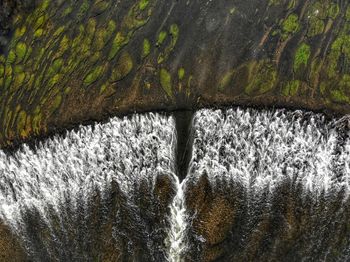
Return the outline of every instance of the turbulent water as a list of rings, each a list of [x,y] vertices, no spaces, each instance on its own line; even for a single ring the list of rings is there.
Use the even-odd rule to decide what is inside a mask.
[[[128,250],[120,250],[132,257],[131,253],[138,259],[147,259],[144,255],[135,255],[137,248],[155,259],[161,257],[157,252],[159,243],[154,243],[156,231],[148,222],[157,218],[154,214],[141,214],[146,212],[161,213],[157,208],[156,196],[148,195],[154,191],[159,176],[175,177],[174,158],[175,138],[174,120],[170,117],[151,114],[144,116],[137,115],[129,119],[112,119],[107,123],[81,128],[77,131],[68,132],[65,137],[55,137],[39,145],[34,150],[25,145],[21,150],[10,156],[0,153],[0,211],[1,219],[13,229],[23,240],[26,248],[35,261],[57,260],[62,261],[86,261],[104,257],[98,253],[104,252],[107,256],[115,251],[103,250],[100,234],[105,234],[104,238],[109,238],[117,243],[111,249],[126,246]],[[145,247],[136,247],[138,241]]]
[[[0,151],[0,218],[21,240],[33,261],[213,261],[279,260],[292,261],[344,261],[350,259],[350,199],[350,145],[348,119],[328,121],[323,115],[296,111],[275,110],[261,111],[237,108],[226,110],[201,110],[195,113],[191,129],[192,150],[186,179],[181,182],[176,175],[176,129],[173,117],[155,114],[139,115],[124,119],[114,118],[107,123],[83,127],[40,143],[34,149],[26,146],[11,155]]]
[[[191,176],[197,176],[205,172],[209,175],[211,182],[215,184],[222,180],[227,181],[232,180],[239,183],[250,192],[258,194],[267,190],[271,192],[280,184],[287,180],[291,180],[296,184],[301,184],[305,192],[310,192],[316,196],[344,191],[348,196],[350,188],[350,171],[349,166],[350,140],[337,131],[341,127],[340,123],[326,121],[322,115],[304,114],[302,112],[270,111],[256,112],[258,111],[235,109],[237,110],[220,111],[202,110],[196,114],[194,122],[195,138],[193,149],[193,158],[191,164]]]
[[[193,126],[194,138],[192,156],[188,178],[191,185],[188,191],[189,208],[195,217],[193,224],[196,244],[193,250],[202,250],[192,255],[202,257],[216,257],[223,261],[242,261],[259,259],[259,261],[283,260],[288,261],[342,261],[350,259],[350,232],[348,224],[350,217],[349,201],[350,185],[350,144],[348,126],[348,119],[328,121],[322,115],[298,111],[290,112],[283,110],[258,111],[250,109],[243,110],[238,108],[227,110],[202,110],[196,113]],[[201,198],[205,193],[211,200]],[[191,196],[191,190],[197,193]],[[200,200],[192,202],[195,197]]]

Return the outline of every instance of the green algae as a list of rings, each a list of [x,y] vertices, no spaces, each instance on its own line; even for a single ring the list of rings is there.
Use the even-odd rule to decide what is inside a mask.
[[[293,66],[294,72],[297,72],[302,66],[306,67],[308,63],[311,54],[311,50],[310,46],[304,43],[302,43],[298,48],[295,54]]]
[[[156,41],[156,46],[158,46],[158,47],[162,45],[167,37],[168,33],[166,31],[162,31],[158,34],[157,43]]]
[[[329,17],[333,19],[335,19],[338,15],[340,11],[340,8],[338,4],[336,3],[331,3],[331,4],[328,9],[328,13],[327,11],[328,17]]]
[[[34,37],[36,38],[40,38],[42,36],[44,31],[42,30],[44,29],[37,29],[34,33]]]
[[[100,14],[107,10],[108,6],[109,8],[109,3],[106,1],[101,1],[97,3],[96,3],[93,8],[93,9],[96,13]]]
[[[42,12],[46,11],[48,7],[49,6],[51,1],[49,0],[43,0],[38,10]]]
[[[169,29],[170,37],[171,35],[171,40],[169,44],[165,49],[164,52],[160,53],[157,60],[158,64],[160,64],[167,60],[170,54],[174,49],[178,40],[179,34],[179,29],[177,25],[176,24],[172,24]],[[158,39],[158,41],[162,42],[166,39],[161,39]]]
[[[223,90],[229,85],[235,73],[235,71],[232,71],[232,70],[224,74],[220,81],[219,80],[218,89],[222,91]]]
[[[98,30],[95,35],[94,41],[93,42],[93,46],[92,46],[95,51],[100,51],[105,45],[105,31],[101,30]]]
[[[142,11],[146,9],[149,3],[149,0],[140,0],[139,5],[139,9]]]
[[[341,79],[338,85],[338,89],[343,90],[341,91],[348,92],[349,94],[350,88],[350,75],[348,74],[344,74]]]
[[[74,7],[70,6],[68,7],[63,11],[62,15],[63,17],[67,16],[72,13],[73,9],[73,8]]]
[[[108,41],[114,32],[115,32],[116,28],[116,24],[114,20],[110,20],[108,23],[105,36],[105,41]]]
[[[183,80],[185,76],[185,69],[183,68],[179,68],[178,73],[178,78],[179,80]]]
[[[53,112],[59,108],[62,102],[62,96],[63,95],[59,94],[58,95],[57,94],[52,102],[51,107],[50,105],[51,112]]]
[[[349,103],[350,101],[350,99],[345,95],[343,91],[337,89],[335,90],[331,90],[330,93],[330,97],[333,102],[340,103]]]
[[[102,53],[100,52],[96,52],[91,55],[93,56],[90,56],[89,61],[91,64],[94,64],[98,62],[102,55]]]
[[[78,12],[76,16],[78,20],[82,20],[89,9],[90,7],[89,1],[88,0],[84,0],[80,7]]]
[[[86,86],[90,85],[98,80],[101,76],[104,70],[104,67],[102,66],[97,66],[96,68],[92,70],[85,76],[84,81],[83,81],[85,86]]]
[[[169,31],[172,37],[174,42],[177,42],[179,34],[179,28],[177,24],[172,24],[170,27]]]
[[[16,54],[14,50],[10,50],[10,52],[8,54],[6,62],[8,64],[13,64],[15,62],[16,58]]]
[[[309,20],[309,26],[307,35],[310,37],[312,37],[323,33],[325,26],[324,21],[315,17],[311,17]]]
[[[36,30],[42,27],[42,26],[46,20],[46,19],[45,15],[43,15],[39,17],[36,21],[34,26],[34,30]]]
[[[22,137],[26,135],[26,134],[22,132],[25,130],[25,129],[27,117],[27,113],[23,110],[21,110],[18,115],[17,118],[17,131],[19,131]]]
[[[16,28],[14,35],[14,39],[17,39],[21,37],[25,34],[26,30],[26,26],[24,26]]]
[[[148,22],[151,12],[149,9],[146,13],[148,5],[147,6],[146,5],[144,10],[140,10],[140,6],[139,3],[135,3],[130,9],[128,13],[124,18],[123,21],[123,25],[125,29],[130,31],[131,34],[137,29],[143,26]],[[147,14],[147,16],[144,15]]]
[[[65,30],[65,26],[61,26],[57,28],[57,29],[53,34],[53,39],[54,39],[60,36]]]
[[[50,67],[49,68],[47,72],[47,77],[49,77],[49,78],[53,76],[54,75],[59,72],[62,67],[64,63],[63,59],[61,58],[59,58],[55,60],[54,61]]]
[[[86,29],[86,33],[88,38],[92,38],[93,37],[96,30],[96,25],[97,23],[95,18],[90,18],[88,21]]]
[[[110,81],[113,82],[119,81],[126,77],[132,70],[133,68],[133,61],[129,53],[125,52],[123,52],[118,60],[118,61],[115,68],[112,72]]]
[[[24,71],[24,67],[21,65],[16,65],[14,68],[13,72],[16,74],[20,73]]]
[[[149,40],[148,39],[144,39],[143,44],[142,54],[142,58],[144,58],[148,56],[150,54],[151,50],[151,45]]]
[[[263,60],[258,62],[252,62],[248,64],[249,78],[248,84],[245,88],[245,93],[249,95],[259,95],[264,94],[274,89],[276,84],[278,75],[275,67],[267,61]]]
[[[5,69],[4,65],[2,64],[0,64],[0,77],[4,75]]]
[[[11,87],[12,87],[12,91],[18,90],[23,84],[25,80],[25,78],[26,76],[24,72],[20,72],[16,74]]]
[[[57,53],[58,56],[62,56],[68,49],[69,47],[70,39],[65,35],[64,35],[61,40],[59,46]]]
[[[16,58],[17,56],[16,62],[18,63],[22,62],[22,61],[24,58],[26,54],[27,50],[27,46],[26,44],[22,42],[18,42],[16,46]]]
[[[299,22],[299,17],[295,14],[291,14],[283,21],[282,26],[283,32],[282,37],[287,39],[288,35],[293,34],[299,31],[301,27],[300,23]]]
[[[280,5],[281,4],[281,0],[269,0],[268,6],[269,4],[269,6],[273,6]]]
[[[296,1],[298,0],[289,0],[289,3],[287,9],[289,10],[295,7],[296,5]]]
[[[111,60],[115,57],[122,47],[126,45],[128,43],[128,39],[127,38],[123,36],[121,32],[118,32],[113,40],[111,49],[110,50],[108,57],[109,60]]]
[[[283,86],[282,93],[285,96],[295,96],[297,93],[300,85],[300,81],[298,80],[293,80],[288,82]]]
[[[172,89],[172,81],[170,73],[165,69],[163,67],[160,71],[160,76],[159,74],[160,80],[160,82],[161,86],[165,92],[169,97],[171,97],[173,96]]]
[[[49,87],[47,88],[52,88],[54,86],[61,80],[62,76],[61,74],[55,74],[49,81],[47,85]]]

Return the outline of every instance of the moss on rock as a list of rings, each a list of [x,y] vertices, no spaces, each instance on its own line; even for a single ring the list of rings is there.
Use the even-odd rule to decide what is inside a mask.
[[[171,97],[173,96],[172,85],[172,79],[170,74],[166,69],[162,68],[160,71],[160,76],[159,74],[160,80],[160,82],[161,86],[165,92],[169,97]]]

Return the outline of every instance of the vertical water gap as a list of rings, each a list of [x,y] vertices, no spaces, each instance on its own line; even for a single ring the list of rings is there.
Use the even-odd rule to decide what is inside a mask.
[[[174,178],[175,180],[176,194],[170,206],[169,223],[168,235],[165,241],[167,248],[167,260],[170,262],[179,262],[184,261],[184,255],[188,246],[186,242],[186,236],[188,229],[188,223],[187,210],[185,202],[185,197],[184,188],[186,181],[186,176],[188,172],[188,166],[191,158],[192,146],[192,129],[193,111],[175,111],[173,115],[175,119],[176,135],[177,140],[176,143],[176,174]]]

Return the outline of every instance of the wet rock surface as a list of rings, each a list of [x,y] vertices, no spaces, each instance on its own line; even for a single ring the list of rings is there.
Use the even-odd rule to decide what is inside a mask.
[[[348,239],[349,229],[346,222],[350,219],[349,201],[343,202],[343,194],[333,198],[323,197],[315,201],[313,195],[302,197],[302,191],[294,187],[292,183],[288,182],[278,188],[272,197],[267,195],[252,200],[252,196],[243,193],[239,186],[210,189],[203,187],[203,177],[199,182],[193,187],[189,187],[187,195],[187,203],[193,219],[192,226],[192,238],[190,238],[191,247],[187,253],[188,261],[296,261],[304,260],[309,261],[319,260],[332,261],[343,261],[348,255],[349,237]],[[237,196],[229,192],[240,192]]]
[[[13,34],[0,59],[0,144],[4,146],[12,145],[29,138],[55,132],[87,121],[102,120],[110,116],[139,111],[189,109],[211,106],[234,105],[271,106],[312,109],[342,114],[349,112],[348,80],[349,40],[350,10],[349,3],[329,0],[296,1],[292,0],[268,1],[177,1],[150,0],[146,1],[103,1],[99,0],[59,1],[42,0],[30,13],[17,12],[13,17],[11,26]]]
[[[20,262],[24,261],[28,261],[26,254],[26,253],[19,243],[17,238],[16,238],[8,227],[2,223],[0,225],[0,260],[3,261],[16,261]]]

